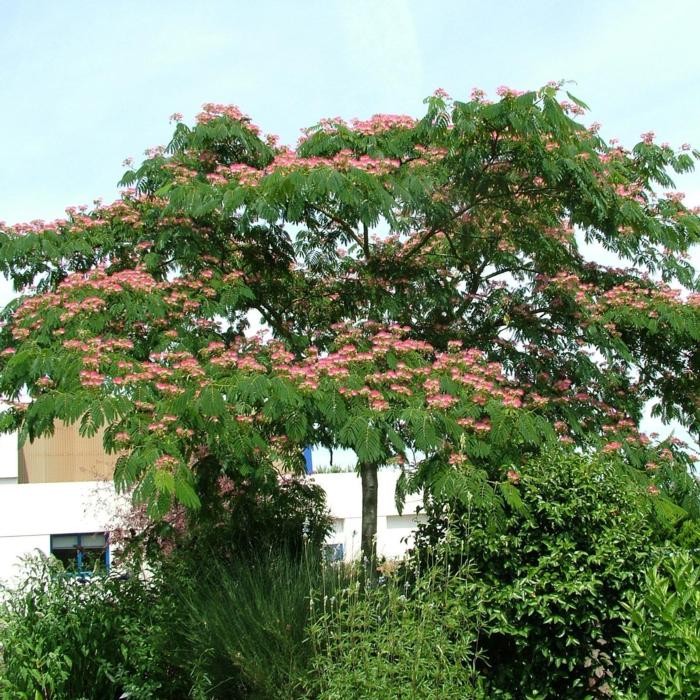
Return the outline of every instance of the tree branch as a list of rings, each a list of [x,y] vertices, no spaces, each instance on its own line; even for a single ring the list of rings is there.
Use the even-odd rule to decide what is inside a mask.
[[[344,220],[321,207],[315,204],[312,207],[321,214],[338,225],[344,233],[345,233],[356,242],[359,247],[364,251],[365,247],[364,241],[359,236],[355,230],[346,222]]]

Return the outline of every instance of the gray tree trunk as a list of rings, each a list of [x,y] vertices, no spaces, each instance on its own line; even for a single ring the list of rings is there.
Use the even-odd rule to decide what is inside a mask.
[[[362,463],[360,469],[362,492],[361,548],[363,561],[370,570],[374,569],[376,562],[376,545],[378,498],[378,468],[376,464]]]

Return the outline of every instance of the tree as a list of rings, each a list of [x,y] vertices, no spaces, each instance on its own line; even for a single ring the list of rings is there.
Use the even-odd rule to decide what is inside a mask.
[[[696,433],[700,424],[700,282],[684,256],[700,237],[700,218],[673,192],[671,174],[690,171],[700,152],[655,144],[649,133],[630,151],[606,142],[575,119],[587,109],[575,98],[559,102],[559,83],[526,94],[502,87],[496,103],[476,89],[468,102],[454,102],[441,90],[428,99],[424,119],[382,114],[366,121],[324,120],[306,132],[295,150],[279,146],[235,107],[207,104],[192,128],[178,121],[171,143],[123,175],[124,196],[111,205],[69,210],[65,220],[4,227],[0,233],[0,267],[23,295],[6,307],[0,341],[0,392],[15,404],[2,418],[2,430],[19,429],[23,439],[51,432],[56,419],[77,421],[87,435],[106,425],[106,449],[123,451],[114,477],[162,513],[174,497],[194,508],[220,473],[244,479],[268,478],[277,464],[300,464],[299,447],[309,443],[355,449],[364,489],[362,547],[372,558],[376,516],[376,468],[393,460],[405,464],[399,497],[408,489],[507,496],[516,467],[544,441],[555,439],[620,452],[662,495],[689,507],[688,455],[669,441],[655,446],[638,429],[643,407],[651,399],[662,418],[676,418]],[[575,232],[635,266],[611,269],[584,259]],[[244,337],[252,311],[258,312],[274,338]]]

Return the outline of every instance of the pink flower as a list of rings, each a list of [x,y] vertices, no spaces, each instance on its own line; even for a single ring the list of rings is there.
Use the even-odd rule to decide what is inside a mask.
[[[608,443],[604,446],[602,451],[606,453],[613,452],[619,450],[622,446],[622,442],[613,441]]]
[[[426,397],[426,402],[429,406],[446,409],[458,402],[458,398],[448,394],[437,394],[435,395],[430,395]]]
[[[507,86],[501,85],[496,89],[496,94],[501,97],[517,97],[523,95],[525,91],[516,90]]]
[[[155,460],[155,466],[161,469],[172,469],[172,467],[176,466],[178,462],[177,459],[169,455],[164,455]]]

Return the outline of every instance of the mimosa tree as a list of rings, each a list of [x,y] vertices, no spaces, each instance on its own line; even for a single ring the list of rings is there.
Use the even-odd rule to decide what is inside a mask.
[[[295,150],[277,145],[235,107],[207,104],[192,128],[178,121],[171,143],[123,175],[124,195],[113,204],[69,209],[65,220],[1,227],[0,266],[21,295],[6,307],[0,341],[0,391],[14,406],[3,415],[2,427],[29,439],[52,431],[55,420],[78,421],[87,435],[106,425],[105,448],[122,452],[114,478],[162,514],[174,498],[195,509],[211,483],[221,475],[253,481],[270,477],[281,464],[298,469],[302,447],[311,444],[354,449],[363,485],[362,550],[372,557],[376,517],[377,467],[391,463],[403,465],[400,493],[421,487],[436,495],[517,499],[518,464],[548,439],[619,454],[669,513],[679,505],[692,509],[689,457],[673,439],[657,444],[638,431],[644,405],[651,401],[663,420],[677,419],[696,435],[700,426],[700,282],[686,255],[700,239],[700,219],[673,189],[672,174],[690,171],[700,152],[656,144],[650,132],[631,151],[602,139],[577,119],[587,108],[574,97],[560,101],[560,84],[524,93],[501,87],[496,103],[476,89],[468,102],[453,101],[441,90],[428,99],[423,119],[384,114],[365,121],[324,120],[305,132]],[[612,269],[585,257],[581,239],[617,255],[622,265]],[[253,311],[271,336],[246,334]]]

